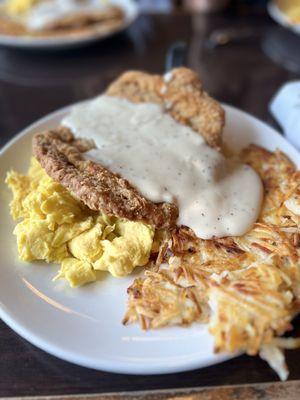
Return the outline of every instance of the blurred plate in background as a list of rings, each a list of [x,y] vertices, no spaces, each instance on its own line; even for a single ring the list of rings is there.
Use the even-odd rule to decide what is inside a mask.
[[[48,50],[65,49],[79,47],[108,37],[129,27],[135,20],[138,16],[138,6],[134,0],[110,0],[111,5],[116,5],[123,9],[125,17],[121,25],[109,31],[103,31],[99,23],[99,29],[94,27],[79,35],[66,37],[36,37],[20,36],[0,35],[0,45],[3,45],[18,48],[29,49]]]
[[[284,12],[280,10],[276,1],[270,1],[268,4],[268,11],[271,17],[279,24],[289,29],[298,34],[300,34],[300,23],[293,23],[289,18]]]

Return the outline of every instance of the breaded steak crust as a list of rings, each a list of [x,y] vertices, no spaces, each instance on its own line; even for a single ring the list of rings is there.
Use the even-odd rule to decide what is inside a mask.
[[[36,134],[33,140],[33,153],[46,171],[48,175],[63,185],[85,203],[90,209],[127,219],[145,222],[157,228],[170,228],[175,226],[179,211],[175,204],[167,203],[155,203],[147,199],[136,190],[128,181],[99,164],[85,159],[82,154],[95,146],[90,141],[83,139],[76,139],[70,130],[64,127],[59,127],[58,129]],[[121,97],[133,102],[150,102],[159,104],[178,121],[189,126],[202,135],[210,146],[220,148],[222,131],[224,123],[224,112],[220,105],[203,91],[201,82],[195,73],[186,68],[177,68],[165,77],[138,72],[129,72],[124,74],[109,87],[106,94],[110,96]]]
[[[142,103],[149,102],[159,104],[175,119],[179,122],[190,127],[203,136],[206,141],[211,147],[220,148],[222,140],[222,132],[225,121],[225,113],[220,104],[206,93],[203,89],[202,84],[197,74],[193,71],[187,68],[176,68],[164,76],[158,75],[153,75],[138,71],[130,71],[125,73],[118,79],[110,85],[106,93],[107,95],[125,98],[131,102]]]
[[[178,214],[178,209],[175,204],[165,203],[153,203],[145,198],[126,180],[97,163],[84,159],[83,153],[94,147],[93,143],[84,139],[75,139],[69,128],[61,127],[54,131],[48,131],[34,136],[33,141],[33,153],[46,171],[48,175],[68,189],[86,204],[91,210],[99,210],[109,215],[113,215],[131,220],[143,221],[158,228],[168,228],[175,225]]]

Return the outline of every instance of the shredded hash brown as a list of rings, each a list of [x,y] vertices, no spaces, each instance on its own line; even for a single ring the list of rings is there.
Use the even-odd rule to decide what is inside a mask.
[[[277,337],[292,329],[291,320],[299,312],[300,286],[299,251],[300,242],[299,229],[300,207],[300,173],[289,159],[279,150],[273,153],[252,144],[240,154],[240,160],[252,166],[260,175],[264,185],[265,195],[261,213],[258,221],[248,233],[240,237],[231,237],[208,240],[199,239],[186,227],[176,228],[162,244],[156,260],[145,273],[144,277],[136,279],[128,290],[129,299],[127,312],[124,318],[124,324],[138,322],[143,329],[152,329],[170,325],[189,325],[194,322],[208,323],[209,331],[214,336],[215,352],[245,352],[250,355],[261,354],[279,374],[282,380],[287,378],[287,370],[281,348],[285,346],[291,348],[291,340],[287,346],[284,340]]]

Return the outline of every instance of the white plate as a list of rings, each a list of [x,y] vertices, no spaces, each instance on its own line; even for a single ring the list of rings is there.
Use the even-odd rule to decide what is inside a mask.
[[[110,0],[111,4],[119,5],[123,9],[125,16],[123,23],[116,29],[111,32],[98,32],[92,29],[86,33],[79,36],[69,37],[48,37],[40,38],[20,36],[0,35],[0,45],[2,45],[19,48],[42,50],[53,50],[73,48],[92,43],[101,39],[106,38],[129,27],[134,22],[138,15],[138,6],[134,0]]]
[[[276,1],[270,1],[268,4],[267,8],[270,15],[277,23],[289,29],[298,34],[300,34],[300,24],[293,24],[289,19],[279,8],[276,3]]]
[[[3,182],[7,171],[11,168],[26,172],[31,152],[31,139],[34,132],[55,127],[71,108],[67,107],[42,119],[22,132],[2,150],[0,158],[0,203],[1,215],[0,234],[1,273],[0,286],[0,317],[14,330],[26,339],[40,348],[62,359],[84,366],[114,372],[141,374],[153,374],[177,372],[203,367],[218,363],[230,357],[223,355],[213,355],[212,340],[205,326],[195,324],[189,328],[167,328],[155,331],[144,332],[137,326],[122,327],[121,321],[126,307],[126,289],[132,281],[133,277],[118,279],[107,276],[101,281],[76,289],[69,288],[65,282],[51,282],[59,266],[40,263],[25,264],[18,260],[15,238],[12,234],[14,224],[9,215],[8,206],[11,194]],[[239,149],[253,142],[272,150],[279,148],[289,155],[296,164],[300,167],[300,154],[274,130],[253,117],[230,106],[225,106],[227,117],[225,132],[225,140],[232,149]]]

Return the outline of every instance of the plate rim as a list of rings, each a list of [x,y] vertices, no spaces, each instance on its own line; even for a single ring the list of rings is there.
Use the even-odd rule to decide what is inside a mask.
[[[149,367],[141,367],[141,365],[130,361],[124,361],[104,358],[92,361],[89,356],[85,357],[84,356],[62,348],[58,344],[54,345],[34,332],[34,328],[25,328],[15,319],[10,314],[9,310],[6,305],[0,302],[0,318],[14,331],[33,345],[46,352],[54,356],[63,360],[83,367],[110,372],[132,375],[155,375],[173,373],[188,371],[200,368],[204,368],[224,362],[238,356],[240,354],[220,354],[204,362],[199,359],[189,360],[185,360],[169,365],[161,365],[153,364]],[[88,99],[65,106],[45,115],[23,129],[6,143],[0,150],[0,158],[4,155],[6,151],[23,137],[32,134],[32,131],[40,125],[57,117],[62,114],[67,112],[75,105],[81,104],[90,100]],[[271,126],[258,118],[236,107],[222,103],[225,109],[230,109],[235,112],[239,113],[253,121],[258,122],[269,129],[271,129],[276,136],[280,137],[293,152],[298,152],[292,144],[291,144]]]

